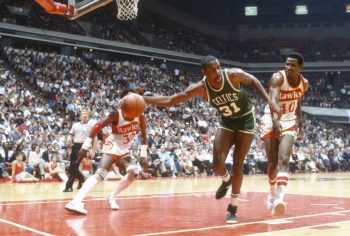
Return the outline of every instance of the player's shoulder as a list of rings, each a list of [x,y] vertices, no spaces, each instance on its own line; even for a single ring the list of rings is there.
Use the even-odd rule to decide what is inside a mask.
[[[225,70],[227,74],[230,75],[237,75],[245,73],[245,71],[243,69],[239,68],[232,67],[232,68],[223,69],[224,72]]]
[[[273,73],[271,77],[271,81],[279,84],[282,85],[284,81],[284,75],[283,71],[277,71]]]
[[[283,73],[284,75],[284,71],[282,70],[279,71],[275,71],[272,75],[272,77],[283,79],[284,77]]]

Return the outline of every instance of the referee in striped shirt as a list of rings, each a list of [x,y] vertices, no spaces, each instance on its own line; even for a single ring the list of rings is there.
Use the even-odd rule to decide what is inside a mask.
[[[81,147],[85,140],[88,136],[90,131],[94,124],[94,123],[90,118],[90,111],[86,108],[82,108],[80,116],[80,122],[74,123],[70,131],[69,135],[67,139],[67,143],[71,143],[73,139],[72,151],[70,157],[70,175],[67,182],[66,181],[66,186],[63,192],[73,192],[73,183],[76,177],[79,181],[77,189],[80,189],[85,180],[83,175],[79,170],[79,163],[77,163],[78,153]]]

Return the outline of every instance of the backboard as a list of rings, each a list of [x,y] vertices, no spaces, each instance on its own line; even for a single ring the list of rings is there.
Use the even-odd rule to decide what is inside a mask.
[[[67,15],[69,19],[74,20],[96,9],[104,6],[114,1],[114,0],[67,0],[67,4],[58,3],[53,0],[34,0],[45,9],[45,11],[51,14]],[[117,18],[120,20],[132,20],[137,17],[138,9],[138,4],[139,0],[115,0],[116,3],[118,7],[118,11]]]

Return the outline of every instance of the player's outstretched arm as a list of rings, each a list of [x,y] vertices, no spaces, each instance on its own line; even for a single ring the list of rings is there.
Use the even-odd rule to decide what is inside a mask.
[[[146,103],[158,106],[166,107],[171,106],[173,106],[179,103],[186,101],[191,98],[196,96],[200,96],[204,97],[206,96],[204,83],[201,81],[197,83],[192,85],[191,85],[182,92],[176,94],[171,96],[153,96],[155,97],[149,96],[143,96],[144,99]]]
[[[228,70],[229,77],[232,82],[235,81],[242,83],[240,84],[248,85],[254,88],[254,89],[269,105],[272,113],[273,112],[274,112],[278,114],[280,113],[280,109],[277,104],[277,102],[272,101],[272,100],[269,96],[260,82],[256,77],[240,69],[233,68]]]

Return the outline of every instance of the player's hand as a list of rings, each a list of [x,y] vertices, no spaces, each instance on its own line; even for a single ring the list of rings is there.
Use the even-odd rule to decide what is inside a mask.
[[[270,113],[273,114],[277,114],[278,117],[277,118],[279,119],[281,115],[281,111],[279,106],[276,102],[272,101],[269,102]]]
[[[272,121],[273,125],[273,132],[276,133],[279,137],[281,134],[282,128],[281,124],[279,120],[274,120]]]
[[[80,150],[78,153],[77,158],[77,163],[79,163],[85,158],[86,158],[88,151],[89,150],[81,149]]]
[[[298,132],[297,136],[297,140],[300,141],[304,138],[304,132],[301,128]]]

